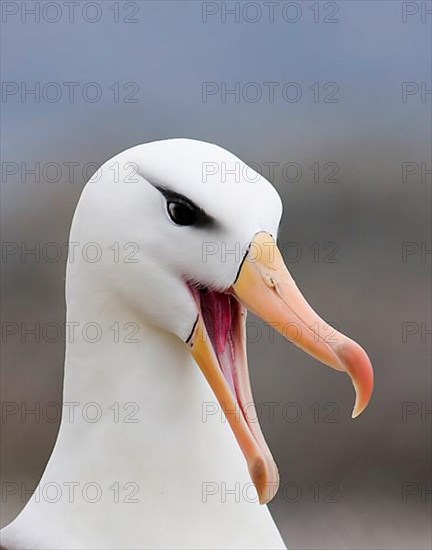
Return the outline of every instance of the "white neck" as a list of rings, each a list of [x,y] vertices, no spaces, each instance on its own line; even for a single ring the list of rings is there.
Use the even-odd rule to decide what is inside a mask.
[[[56,446],[39,485],[39,496],[52,484],[56,483],[62,488],[61,499],[55,504],[35,495],[12,526],[11,536],[27,548],[190,548],[285,547],[266,507],[258,505],[243,456],[212,392],[185,345],[175,337],[155,329],[144,323],[130,310],[109,300],[101,301],[96,290],[83,296],[69,292],[67,320],[71,342],[67,342],[65,370],[63,417]],[[83,336],[93,339],[97,331],[89,323],[97,323],[101,336],[97,343],[86,342]],[[98,490],[102,496],[98,502],[88,502],[85,497],[93,500]],[[75,484],[73,503],[69,502],[71,483]],[[204,414],[216,410],[218,414]]]

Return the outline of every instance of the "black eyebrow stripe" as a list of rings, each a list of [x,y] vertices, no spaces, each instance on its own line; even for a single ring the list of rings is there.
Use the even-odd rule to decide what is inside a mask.
[[[167,201],[173,200],[184,203],[186,205],[190,208],[194,210],[197,217],[197,220],[194,226],[199,227],[217,227],[218,223],[215,218],[206,213],[205,211],[190,199],[183,195],[164,186],[159,185],[152,182],[145,178],[150,184],[162,194]]]
[[[168,200],[178,200],[183,202],[195,210],[205,213],[205,211],[197,205],[191,200],[185,196],[181,194],[167,188],[163,186],[155,185],[157,184],[151,184]]]

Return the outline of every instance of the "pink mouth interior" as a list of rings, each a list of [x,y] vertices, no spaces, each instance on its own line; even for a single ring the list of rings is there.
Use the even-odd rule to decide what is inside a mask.
[[[234,296],[230,294],[188,285],[200,310],[205,325],[221,369],[228,384],[234,396],[237,396],[236,385],[237,387],[236,364],[236,347],[235,336],[237,324],[240,320],[241,306]]]
[[[265,503],[272,499],[279,484],[278,471],[264,438],[257,417],[250,383],[247,362],[245,336],[245,323],[246,311],[242,304],[229,292],[220,292],[198,287],[193,285],[188,285],[195,300],[222,373],[238,407],[238,416],[236,411],[234,420],[230,403],[220,403],[222,407],[230,406],[230,422],[244,422],[250,434],[250,438],[255,440],[256,449],[252,452],[250,439],[243,450],[252,479],[260,492],[260,502]],[[239,441],[240,445],[245,445],[245,441],[243,437]],[[268,492],[269,487],[273,489]]]

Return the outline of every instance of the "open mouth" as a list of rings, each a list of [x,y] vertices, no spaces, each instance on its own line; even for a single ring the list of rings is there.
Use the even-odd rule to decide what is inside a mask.
[[[256,233],[253,241],[254,247],[259,253],[258,259],[248,252],[242,264],[236,280],[225,293],[187,283],[196,303],[198,314],[192,333],[187,341],[194,358],[210,385],[232,429],[247,462],[250,474],[256,488],[260,503],[265,503],[272,499],[278,489],[279,479],[277,468],[262,433],[257,417],[250,384],[246,350],[246,315],[248,309],[273,327],[290,341],[323,363],[338,371],[346,372],[352,380],[356,394],[353,418],[359,415],[368,405],[373,389],[373,370],[366,352],[354,341],[334,329],[329,336],[329,326],[314,311],[300,292],[285,265],[274,240],[267,232]]]
[[[246,347],[246,322],[247,310],[237,299],[231,289],[225,293],[188,283],[189,288],[195,300],[199,314],[198,324],[201,321],[205,330],[203,334],[212,351],[225,384],[225,399],[220,396],[216,389],[215,393],[223,410],[246,457],[251,475],[257,489],[260,502],[269,502],[276,492],[279,484],[278,470],[262,433],[257,416],[250,383]]]
[[[239,351],[239,324],[241,323],[242,317],[246,315],[246,310],[237,300],[233,295],[227,292],[221,292],[188,284],[193,295],[199,311],[204,323],[214,351],[218,360],[219,365],[227,383],[232,391],[233,395],[237,396],[238,386],[238,376],[235,358]]]

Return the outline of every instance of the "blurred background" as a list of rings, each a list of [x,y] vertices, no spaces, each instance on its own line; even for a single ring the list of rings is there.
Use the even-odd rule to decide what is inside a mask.
[[[315,2],[208,2],[204,1],[81,2],[72,9],[66,2],[3,2],[1,50],[2,102],[2,401],[2,481],[36,485],[55,442],[58,422],[39,415],[22,422],[19,414],[7,414],[10,402],[25,408],[61,400],[65,338],[44,338],[43,326],[65,321],[64,282],[66,247],[47,249],[47,243],[67,243],[71,219],[83,185],[99,165],[125,148],[148,141],[183,136],[219,143],[262,172],[278,188],[285,206],[279,241],[293,276],[312,305],[326,319],[366,347],[376,370],[376,388],[372,404],[356,421],[349,419],[354,396],[348,379],[326,368],[266,330],[252,315],[249,346],[252,383],[264,433],[280,469],[283,488],[269,507],[287,544],[293,549],[422,549],[431,548],[431,381],[430,210],[431,188],[431,2],[361,1]],[[8,523],[24,505],[20,494],[2,497],[2,525]],[[265,403],[274,403],[274,417],[266,413]],[[38,338],[27,331],[34,327]]]

